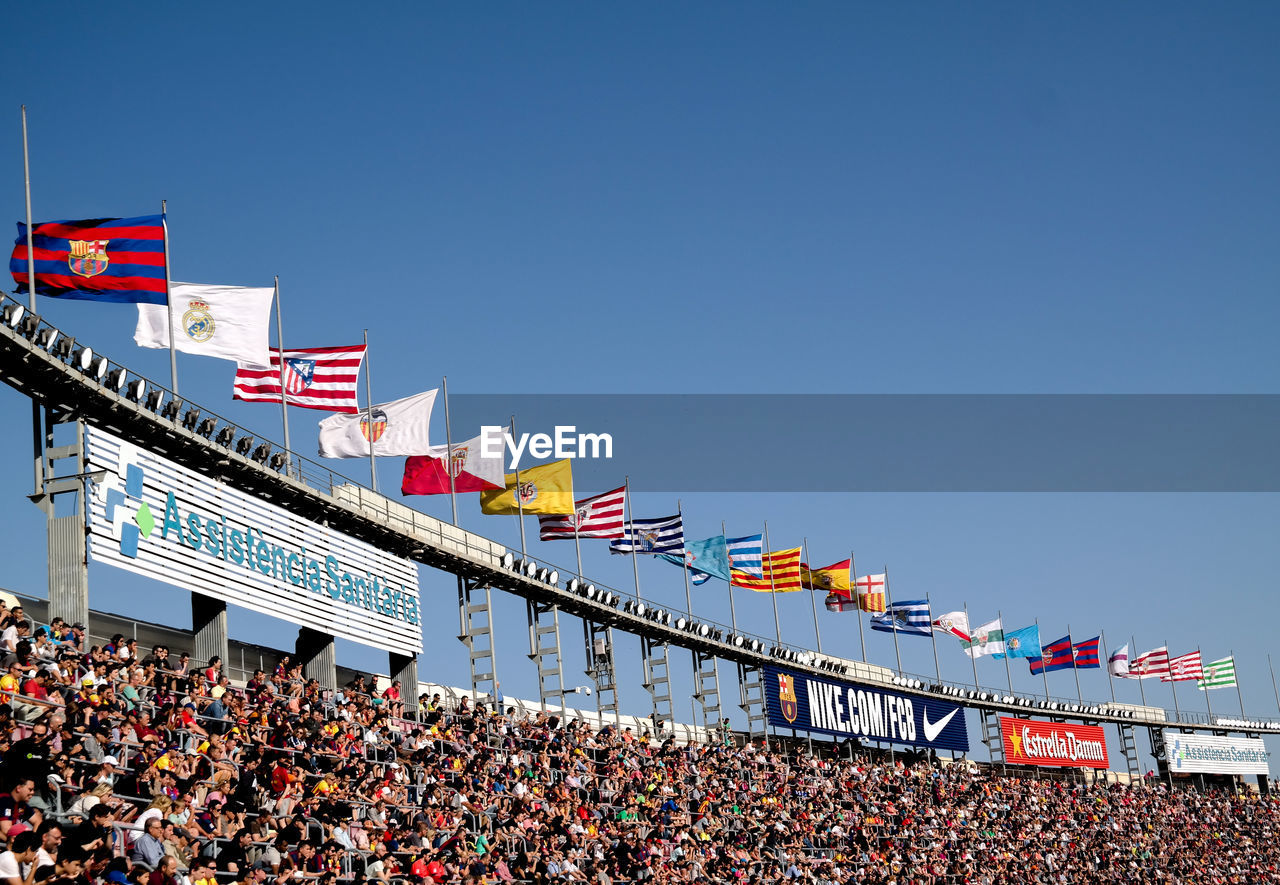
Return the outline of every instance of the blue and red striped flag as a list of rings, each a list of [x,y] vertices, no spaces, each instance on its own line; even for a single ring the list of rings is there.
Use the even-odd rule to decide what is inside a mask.
[[[1042,646],[1042,657],[1028,657],[1031,675],[1038,675],[1044,672],[1051,672],[1064,669],[1071,669],[1073,665],[1073,645],[1069,634],[1051,643]]]
[[[1100,669],[1099,651],[1100,635],[1073,645],[1074,665],[1076,669]]]
[[[163,215],[133,218],[113,218],[48,222],[35,225],[32,231],[36,294],[69,299],[125,303],[166,304],[166,293]],[[20,222],[9,268],[21,293],[28,290],[28,260],[25,224]]]

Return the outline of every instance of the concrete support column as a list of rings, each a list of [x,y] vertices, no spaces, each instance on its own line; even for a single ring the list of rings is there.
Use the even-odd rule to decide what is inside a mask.
[[[389,667],[390,677],[393,682],[397,680],[401,681],[401,694],[404,705],[406,718],[412,718],[417,711],[418,707],[419,684],[418,679],[417,655],[401,655],[389,652]]]
[[[228,654],[227,603],[223,600],[196,593],[191,593],[191,600],[193,631],[194,635],[191,656],[202,668],[215,655],[226,661]]]
[[[295,659],[302,664],[305,677],[317,679],[323,689],[332,690],[337,689],[336,659],[334,637],[303,626],[299,631],[295,647]]]

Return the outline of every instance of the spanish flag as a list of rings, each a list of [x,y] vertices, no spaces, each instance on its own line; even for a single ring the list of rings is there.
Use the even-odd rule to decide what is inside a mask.
[[[801,575],[804,588],[838,594],[847,597],[851,597],[850,582],[850,559],[845,560],[819,569],[812,570],[804,563],[800,564]]]
[[[517,489],[517,474],[505,474],[505,490],[484,490],[480,492],[481,510],[487,514],[570,514],[575,513],[570,460],[566,459],[521,470]]]
[[[768,554],[762,558],[762,576],[756,577],[735,569],[731,573],[731,585],[759,592],[794,592],[802,590],[801,575],[801,548],[794,548]]]

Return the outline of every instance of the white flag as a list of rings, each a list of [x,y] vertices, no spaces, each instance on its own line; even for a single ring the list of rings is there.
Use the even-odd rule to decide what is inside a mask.
[[[1115,677],[1124,678],[1128,678],[1130,675],[1128,655],[1128,645],[1126,644],[1112,654],[1109,659],[1108,666],[1110,675]]]
[[[438,390],[433,390],[391,402],[373,406],[371,412],[367,410],[359,413],[334,415],[319,422],[319,456],[327,458],[350,458],[370,455],[370,440],[373,440],[373,454],[380,456],[406,456],[431,454],[433,450],[429,442],[429,427],[432,409]]]
[[[269,326],[274,289],[176,283],[171,284],[174,348],[179,351],[226,359],[258,367],[270,366]],[[150,348],[168,348],[170,344],[168,305],[139,303],[135,342],[140,346]]]

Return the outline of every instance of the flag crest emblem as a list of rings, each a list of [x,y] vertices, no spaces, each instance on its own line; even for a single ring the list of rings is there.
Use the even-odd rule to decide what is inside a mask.
[[[464,445],[462,446],[453,448],[452,455],[448,462],[447,467],[448,474],[456,480],[462,472],[467,460],[468,452],[468,446]]]
[[[531,481],[526,481],[518,484],[515,493],[521,504],[522,505],[530,504],[537,499],[539,492],[537,484]]]
[[[385,411],[378,409],[373,409],[371,415],[367,413],[360,418],[360,429],[362,434],[371,444],[377,442],[387,430],[387,417]]]
[[[188,303],[188,310],[184,312],[182,320],[183,328],[187,336],[198,343],[202,343],[211,339],[215,332],[215,320],[210,312],[208,303],[202,300],[193,300]]]
[[[794,686],[794,676],[781,673],[777,676],[779,680],[779,701],[782,714],[787,721],[794,723],[798,715],[798,704]]]
[[[105,248],[109,240],[99,240],[77,241],[69,241],[68,266],[73,273],[86,277],[92,277],[102,273],[107,269],[110,260]]]
[[[284,391],[289,395],[297,395],[306,390],[313,382],[316,364],[316,360],[286,358],[284,373]]]

